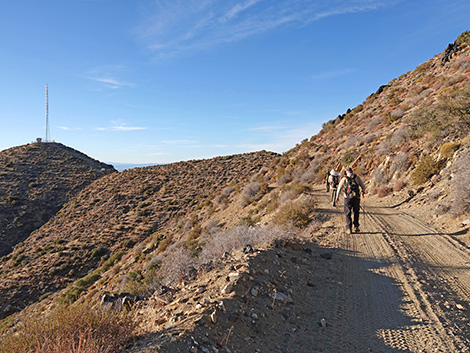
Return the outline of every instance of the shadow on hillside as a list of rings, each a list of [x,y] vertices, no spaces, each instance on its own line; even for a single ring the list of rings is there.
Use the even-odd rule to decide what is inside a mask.
[[[211,304],[205,304],[205,318],[199,320],[196,326],[184,331],[190,316],[167,317],[167,320],[177,320],[171,328],[147,335],[140,343],[125,352],[131,353],[159,351],[164,352],[189,351],[193,345],[198,351],[210,351],[211,347],[226,348],[233,352],[296,352],[300,353],[321,352],[381,352],[385,353],[412,352],[405,347],[390,347],[396,337],[403,338],[403,332],[419,329],[424,324],[415,322],[401,310],[406,301],[396,280],[379,273],[381,269],[392,264],[363,259],[348,251],[320,247],[314,243],[304,243],[277,247],[252,255],[248,261],[249,274],[245,272],[234,288],[235,296],[222,298],[218,289],[220,298],[202,296],[194,305],[209,299]],[[215,311],[216,315],[215,324],[207,318]],[[281,294],[293,299],[282,299]],[[236,263],[224,265],[236,267]],[[381,337],[389,337],[388,343]],[[210,271],[206,276],[215,276]],[[219,309],[222,301],[224,310]],[[193,293],[188,300],[196,297]]]

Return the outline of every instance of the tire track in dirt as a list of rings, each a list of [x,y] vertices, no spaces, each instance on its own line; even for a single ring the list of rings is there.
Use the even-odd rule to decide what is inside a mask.
[[[467,333],[468,319],[466,311],[455,309],[456,304],[465,306],[470,297],[470,257],[466,248],[450,237],[441,234],[410,216],[393,209],[379,207],[368,200],[368,206],[361,210],[361,234],[347,234],[344,230],[345,223],[341,204],[331,216],[336,231],[331,236],[330,243],[336,244],[339,252],[344,255],[341,267],[342,279],[335,300],[335,315],[331,325],[329,341],[333,352],[338,352],[348,346],[348,352],[469,352],[470,341]],[[329,202],[329,196],[319,188],[316,192],[319,204],[324,210],[333,209]]]
[[[366,212],[367,217],[380,228],[384,229],[384,238],[395,252],[397,257],[405,271],[403,289],[413,299],[415,308],[421,309],[423,318],[429,327],[433,327],[436,332],[432,339],[440,339],[443,345],[448,347],[448,351],[469,352],[468,318],[465,308],[470,297],[470,257],[467,249],[448,235],[438,233],[423,222],[407,214],[389,208],[369,207]],[[408,311],[412,310],[412,305],[408,305]],[[431,347],[438,347],[442,344],[436,344]],[[459,305],[464,310],[458,310]]]

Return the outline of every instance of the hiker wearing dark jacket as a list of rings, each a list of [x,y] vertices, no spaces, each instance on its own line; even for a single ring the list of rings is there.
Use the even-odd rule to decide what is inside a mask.
[[[351,167],[346,168],[346,176],[343,177],[339,183],[337,190],[336,197],[336,203],[338,202],[340,194],[343,193],[344,203],[344,212],[345,214],[347,231],[352,234],[352,227],[354,224],[355,232],[358,233],[360,231],[359,224],[360,196],[361,196],[360,188],[362,189],[362,193],[365,194],[365,186],[360,177],[354,174]],[[351,215],[351,214],[353,214],[353,221]]]

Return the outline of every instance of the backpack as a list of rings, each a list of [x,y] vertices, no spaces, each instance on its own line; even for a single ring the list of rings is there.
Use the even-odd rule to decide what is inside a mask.
[[[339,183],[339,175],[333,175],[332,178],[332,186],[333,188],[337,188],[337,187]]]
[[[356,180],[356,175],[353,173],[350,177],[346,176],[345,194],[346,198],[353,198],[360,197],[360,193],[359,186]]]

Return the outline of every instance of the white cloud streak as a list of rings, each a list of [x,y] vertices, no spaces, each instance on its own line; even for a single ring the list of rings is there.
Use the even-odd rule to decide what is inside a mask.
[[[106,127],[100,127],[95,129],[98,131],[107,131],[122,132],[139,131],[146,130],[149,128],[145,127],[129,126],[125,123],[118,122],[114,122],[113,121],[112,126]]]
[[[102,85],[103,87],[114,90],[119,89],[125,87],[133,87],[136,85],[133,83],[127,82],[117,77],[121,76],[126,70],[125,66],[113,65],[106,65],[89,69],[86,75],[87,78]]]
[[[299,28],[327,17],[371,11],[388,6],[392,6],[401,0],[332,0],[328,1],[318,0],[291,0],[287,2],[277,2],[269,0],[158,0],[153,9],[149,9],[143,22],[136,31],[137,35],[158,58],[172,57],[182,55],[187,55],[194,51],[203,50],[223,44],[238,41],[251,36],[271,31],[282,27]]]

